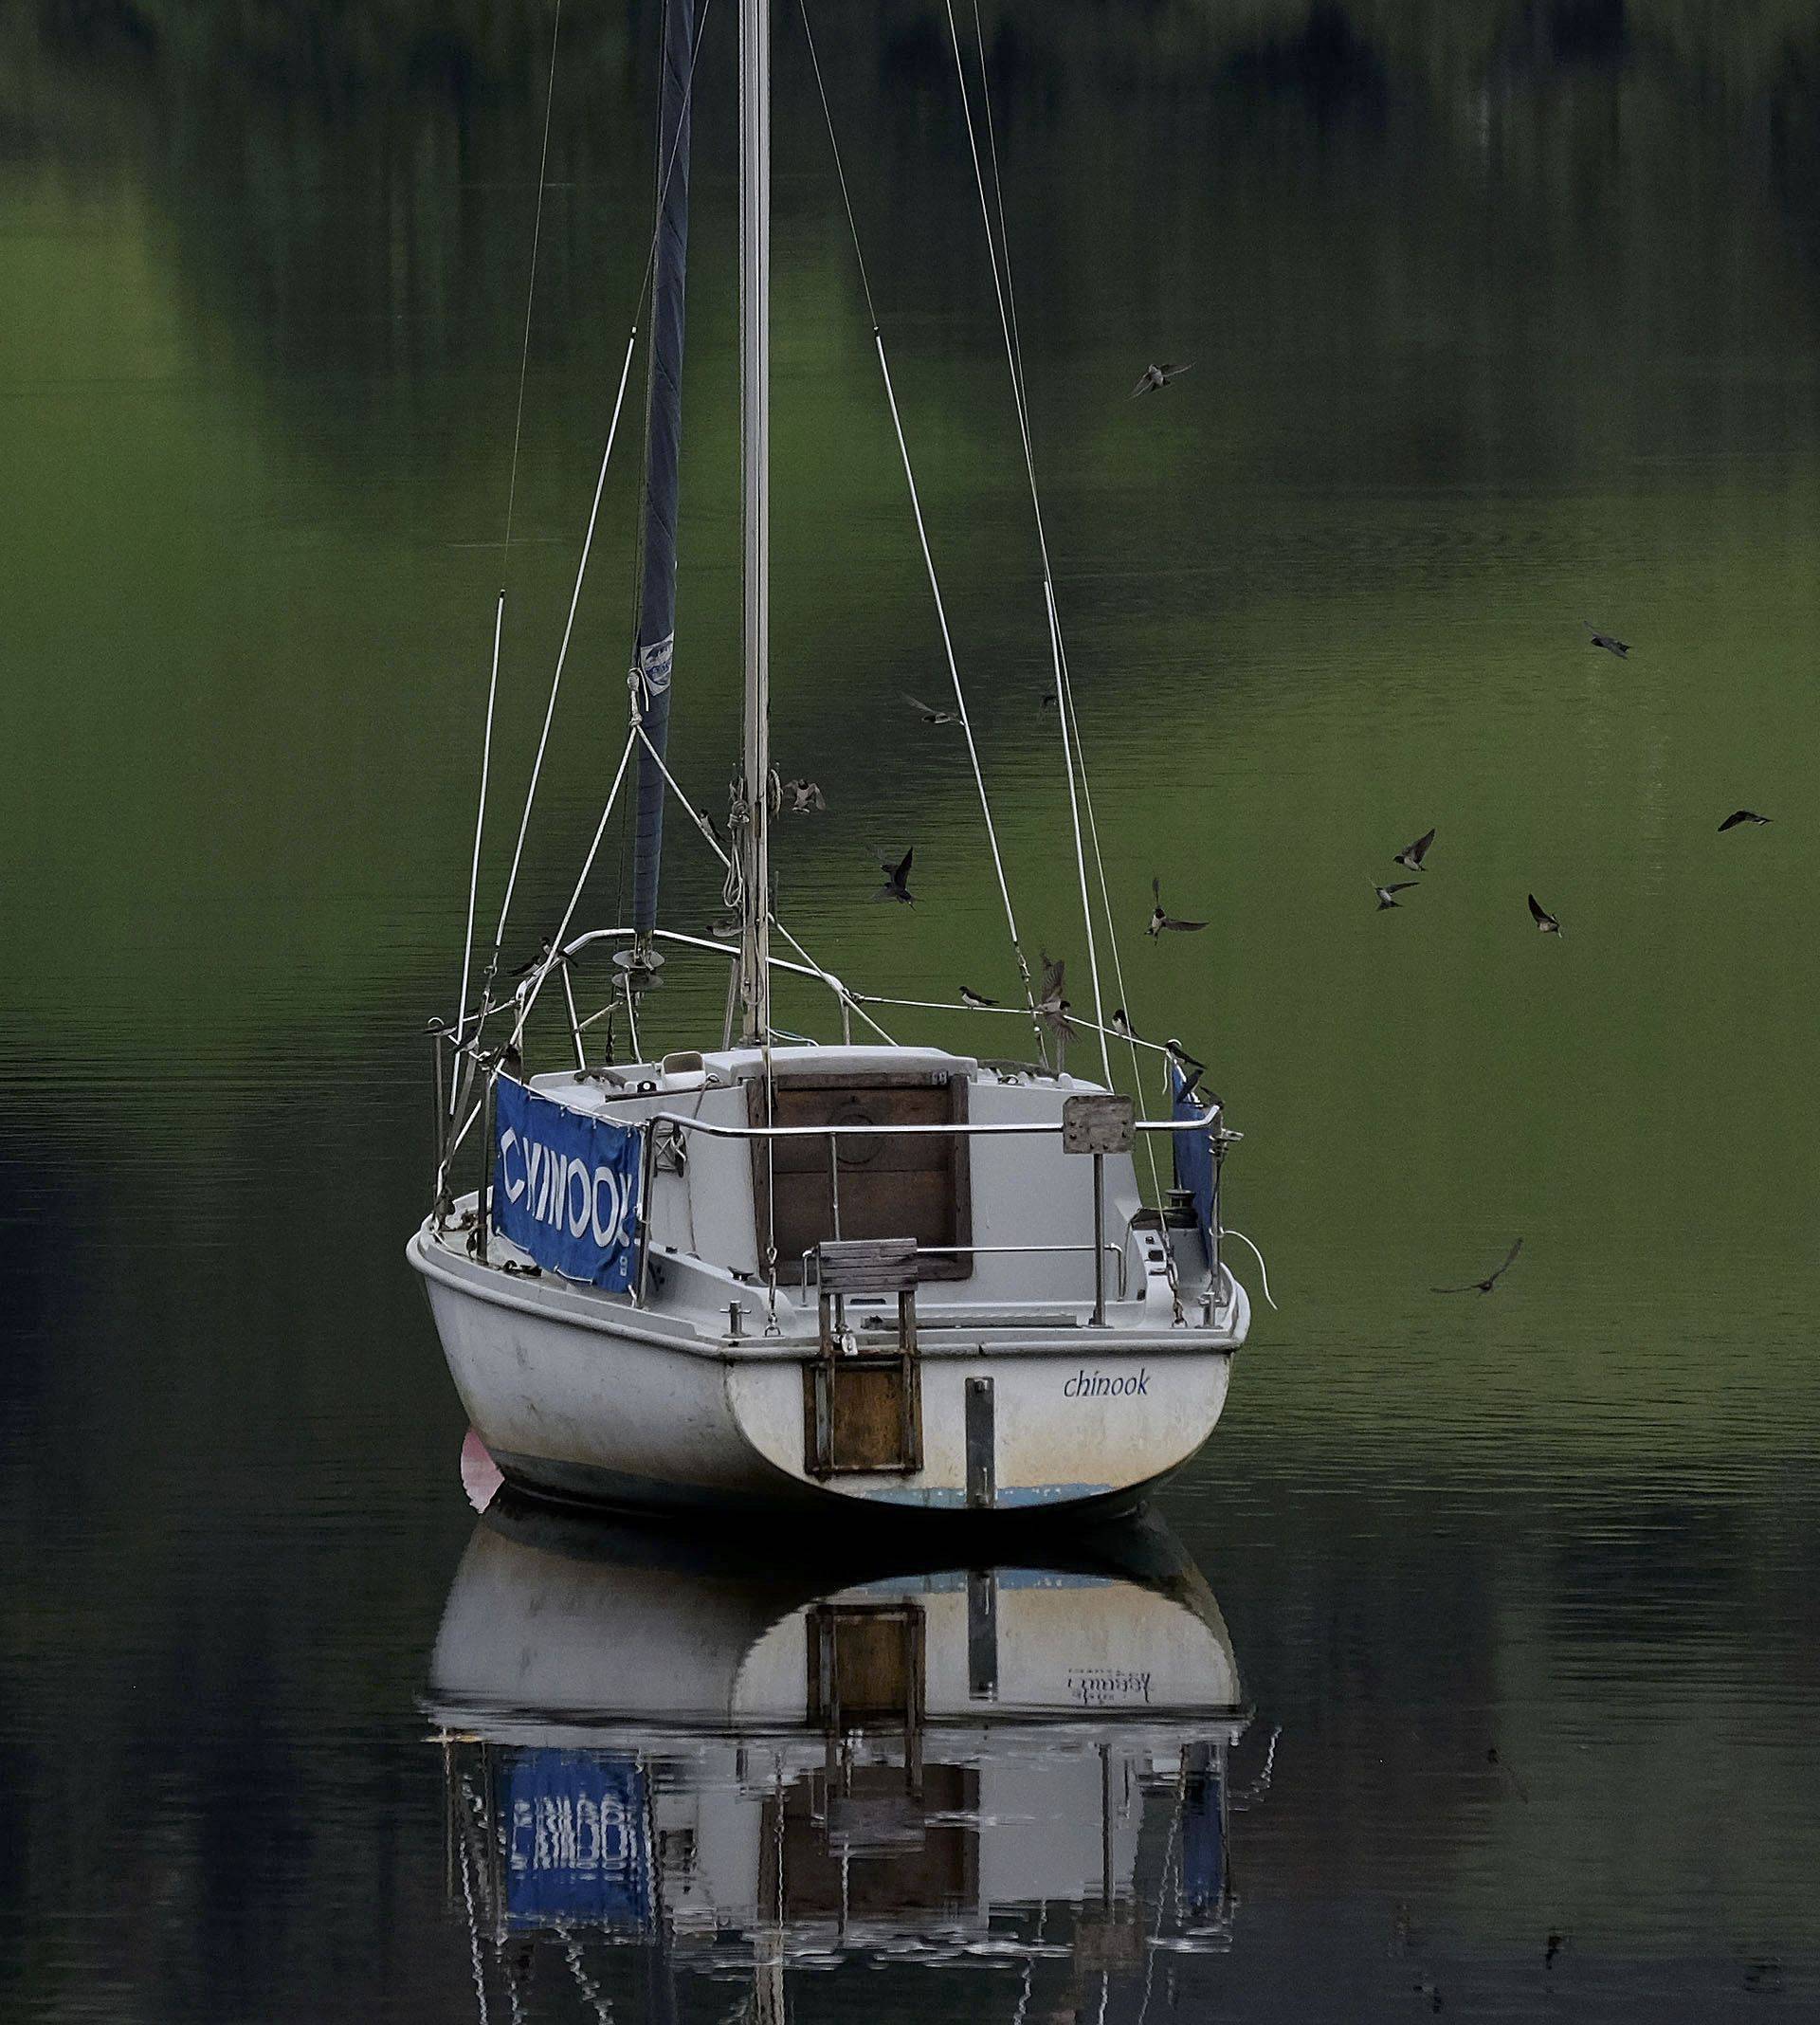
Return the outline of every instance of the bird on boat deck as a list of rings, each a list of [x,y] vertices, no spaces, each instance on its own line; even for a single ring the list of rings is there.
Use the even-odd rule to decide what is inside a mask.
[[[1179,363],[1171,362],[1159,365],[1154,363],[1147,366],[1130,397],[1134,399],[1161,389],[1181,374],[1192,369],[1192,362]]]
[[[927,704],[907,692],[901,692],[904,701],[920,715],[925,724],[932,726],[958,725],[962,721],[958,712]]]
[[[1421,873],[1427,853],[1433,842],[1436,832],[1435,828],[1430,828],[1428,831],[1405,848],[1394,855],[1393,862],[1412,872]]]
[[[1401,905],[1392,896],[1402,891],[1411,889],[1417,882],[1406,881],[1373,886],[1377,900],[1377,911]]]
[[[886,877],[871,897],[876,902],[893,902],[903,904],[915,904],[914,897],[907,888],[907,881],[913,858],[914,847],[897,863],[882,851],[877,852],[878,864]]]
[[[1739,809],[1729,815],[1719,825],[1719,832],[1722,833],[1736,827],[1746,825],[1761,827],[1770,823],[1772,819],[1749,810]]]
[[[783,784],[782,794],[789,799],[790,813],[807,814],[812,812],[825,812],[827,807],[825,796],[817,784],[807,779],[797,779]]]
[[[1630,649],[1629,645],[1593,627],[1590,621],[1583,620],[1582,625],[1589,634],[1589,645],[1593,648],[1603,649],[1619,658],[1628,658]]]
[[[1520,1236],[1511,1247],[1503,1262],[1485,1278],[1456,1286],[1433,1287],[1430,1291],[1440,1294],[1453,1294],[1475,1291],[1487,1295],[1515,1261],[1523,1247],[1523,1239]]]
[[[1160,880],[1153,877],[1153,892],[1156,903],[1146,931],[1154,940],[1165,931],[1181,932],[1193,932],[1202,930],[1208,925],[1207,921],[1174,918],[1167,914],[1160,901]]]
[[[1528,897],[1528,908],[1540,934],[1561,936],[1563,932],[1557,919],[1542,907],[1532,892]]]
[[[997,1000],[977,993],[964,985],[959,988],[959,997],[962,1004],[974,1009],[997,1009],[1001,1003]]]

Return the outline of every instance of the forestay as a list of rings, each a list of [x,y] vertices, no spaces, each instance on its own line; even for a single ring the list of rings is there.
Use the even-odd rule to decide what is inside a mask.
[[[544,1268],[612,1291],[629,1291],[636,1276],[641,1198],[643,1133],[606,1121],[585,1118],[501,1074],[497,1083],[493,1215],[494,1228]]]

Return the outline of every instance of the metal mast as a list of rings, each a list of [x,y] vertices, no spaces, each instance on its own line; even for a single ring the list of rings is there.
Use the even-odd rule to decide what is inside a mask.
[[[743,896],[740,969],[743,1041],[752,1044],[769,1035],[769,753],[768,699],[769,547],[768,441],[770,246],[769,0],[740,0],[741,393],[744,563],[745,704],[742,778],[745,823],[740,847]]]

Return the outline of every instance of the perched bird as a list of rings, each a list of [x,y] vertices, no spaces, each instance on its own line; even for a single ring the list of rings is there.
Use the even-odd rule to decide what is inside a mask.
[[[796,779],[783,785],[782,793],[789,800],[790,812],[801,814],[826,811],[827,805],[823,793],[817,784],[806,779]]]
[[[1205,921],[1173,918],[1166,913],[1160,900],[1160,878],[1153,878],[1153,891],[1156,903],[1147,931],[1153,939],[1167,931],[1191,932],[1202,930],[1209,924]]]
[[[1557,1931],[1552,1931],[1547,1935],[1545,1953],[1545,1967],[1552,1969],[1556,1958],[1566,1943],[1567,1936]]]
[[[901,860],[895,864],[882,852],[878,854],[878,862],[885,876],[884,882],[872,895],[873,901],[891,902],[905,904],[915,904],[914,897],[906,887],[913,856],[913,848],[905,852]]]
[[[1430,1288],[1433,1293],[1450,1294],[1473,1291],[1488,1294],[1514,1262],[1522,1249],[1523,1241],[1520,1235],[1512,1245],[1503,1262],[1488,1277],[1461,1286]]]
[[[976,1009],[995,1009],[1001,1004],[997,1000],[977,993],[963,985],[959,991],[959,998],[964,1005]]]
[[[1181,363],[1149,364],[1134,389],[1131,397],[1135,399],[1155,391],[1158,391],[1176,377],[1192,369],[1192,362]]]
[[[1374,885],[1374,890],[1377,899],[1379,912],[1401,904],[1392,896],[1402,891],[1411,889],[1415,881],[1394,883],[1385,885]]]
[[[509,975],[515,977],[523,978],[549,966],[553,959],[559,964],[570,964],[572,960],[567,952],[555,949],[552,938],[546,935],[541,941],[537,956],[514,968]]]
[[[1130,1038],[1135,1035],[1124,1007],[1120,1005],[1115,1009],[1111,1018],[1111,1023],[1115,1031],[1123,1037]]]
[[[1393,861],[1410,871],[1419,873],[1423,868],[1423,862],[1437,831],[1431,827],[1428,831],[1404,849],[1395,854]]]
[[[1594,628],[1590,621],[1582,621],[1583,626],[1590,635],[1589,645],[1596,648],[1601,648],[1620,658],[1628,658],[1630,648],[1628,644]]]
[[[1175,1094],[1185,1098],[1194,1091],[1205,1070],[1205,1065],[1188,1052],[1179,1039],[1172,1036],[1163,1044],[1179,1079],[1179,1087]]]
[[[1528,897],[1528,908],[1538,930],[1542,934],[1563,935],[1558,920],[1542,907],[1532,893]]]
[[[920,715],[926,725],[937,726],[956,724],[961,721],[958,712],[929,705],[921,702],[907,692],[902,692],[903,700]]]
[[[1726,817],[1719,827],[1720,834],[1740,825],[1766,826],[1773,819],[1748,810],[1739,809]]]

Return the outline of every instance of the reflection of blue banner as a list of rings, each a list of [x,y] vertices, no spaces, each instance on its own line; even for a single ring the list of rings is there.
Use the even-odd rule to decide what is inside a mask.
[[[1212,1142],[1210,1133],[1180,1131],[1173,1133],[1174,1185],[1192,1195],[1199,1224],[1210,1259],[1214,1215],[1214,1165]],[[1187,1079],[1178,1065],[1172,1060],[1169,1067],[1173,1099],[1172,1115],[1174,1119],[1194,1118],[1206,1108],[1187,1087]]]
[[[1225,1856],[1225,1800],[1219,1765],[1206,1760],[1199,1769],[1200,1776],[1190,1780],[1182,1810],[1182,1889],[1192,1913],[1200,1917],[1223,1908],[1226,1886]],[[1194,1755],[1205,1753],[1206,1746],[1198,1746]]]
[[[635,1758],[530,1749],[510,1759],[504,1779],[508,1921],[513,1927],[573,1925],[646,1927],[652,1912],[645,1777]]]
[[[623,1292],[633,1285],[640,1208],[642,1136],[638,1131],[577,1114],[502,1075],[496,1085],[496,1158],[493,1191],[494,1227],[543,1267],[571,1279]]]

